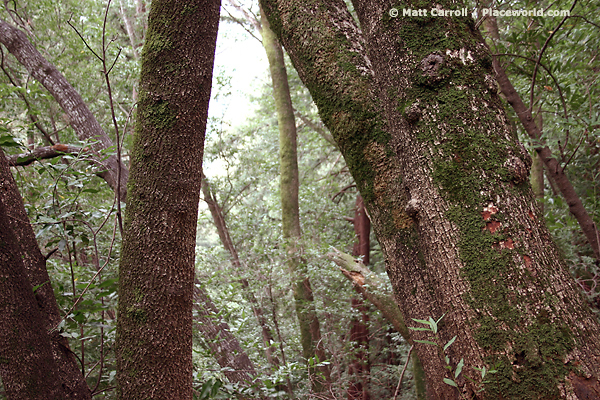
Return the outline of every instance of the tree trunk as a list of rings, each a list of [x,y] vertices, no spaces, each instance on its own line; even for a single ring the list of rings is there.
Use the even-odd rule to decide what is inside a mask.
[[[41,55],[29,41],[25,33],[0,19],[0,40],[22,65],[26,68],[28,72],[46,88],[64,110],[78,138],[83,141],[88,140],[92,142],[91,147],[96,153],[113,147],[112,141],[103,130],[84,102],[81,96],[58,70]],[[126,184],[129,173],[127,167],[113,155],[107,158],[100,156],[95,156],[95,162],[104,168],[98,175],[104,179],[113,190],[120,189],[120,198],[125,201],[126,195]]]
[[[348,373],[350,377],[350,383],[348,391],[348,400],[370,400],[370,395],[368,390],[368,386],[370,370],[369,347],[369,329],[368,325],[369,319],[366,308],[361,297],[353,297],[351,300],[351,307],[359,313],[361,317],[354,317],[351,322],[350,337],[353,347]],[[356,200],[355,213],[352,221],[354,228],[356,239],[353,248],[352,256],[361,257],[362,261],[365,266],[369,264],[370,252],[370,221],[367,215],[362,198],[358,193]],[[355,289],[360,295],[360,288]]]
[[[334,248],[332,252],[328,253],[327,257],[338,265],[343,275],[352,282],[356,290],[367,300],[377,307],[384,317],[394,328],[412,346],[414,342],[410,336],[409,330],[392,294],[386,290],[385,286],[381,280],[376,276],[361,262],[357,260],[352,256],[344,253]],[[417,399],[421,400],[426,398],[425,379],[425,375],[421,364],[416,353],[412,351],[411,358]]]
[[[54,293],[46,267],[46,261],[40,250],[21,197],[16,184],[9,169],[4,153],[0,150],[0,200],[5,206],[10,217],[8,222],[17,241],[18,253],[24,265],[26,275],[30,285],[38,288],[35,292],[35,299],[42,316],[42,322],[43,330],[50,332],[51,351],[57,368],[57,378],[64,387],[64,399],[91,399],[91,392],[81,372],[80,366],[69,348],[68,340],[59,333],[56,329],[62,318],[55,298]]]
[[[196,328],[202,335],[219,365],[224,369],[224,374],[230,382],[238,383],[243,385],[247,385],[253,381],[257,374],[253,365],[247,354],[242,348],[238,340],[230,331],[228,324],[220,319],[220,313],[204,289],[197,283],[194,290],[195,294],[196,302],[194,307],[197,313],[194,319]]]
[[[118,399],[192,399],[192,318],[197,214],[201,179],[201,166],[220,5],[219,0],[154,0],[151,5],[146,42],[142,54],[142,66],[136,128],[134,139],[122,251],[119,272],[119,296],[116,344]]]
[[[33,400],[60,399],[66,398],[66,394],[61,382],[58,368],[52,354],[52,348],[47,331],[47,324],[36,300],[32,286],[27,277],[18,240],[9,222],[14,216],[10,215],[3,196],[0,200],[0,302],[2,306],[0,310],[0,374],[8,398],[13,399]],[[0,157],[6,157],[0,148]],[[4,158],[0,163],[5,164]]]
[[[229,252],[231,261],[237,275],[243,275],[243,269],[236,249],[231,238],[222,210],[216,201],[210,189],[209,183],[205,176],[203,176],[202,188],[204,199],[207,204],[218,232],[221,241],[225,249]],[[254,314],[260,327],[267,360],[273,368],[278,368],[280,363],[278,358],[274,353],[275,349],[273,337],[264,312],[258,301],[250,289],[248,280],[241,277],[240,282],[242,286],[242,295],[250,304]]]
[[[531,161],[511,130],[496,90],[492,60],[470,17],[390,17],[391,3],[356,1],[354,6],[362,26],[363,37],[342,1],[262,0],[262,5],[318,106],[321,117],[336,139],[363,197],[386,259],[386,267],[405,320],[444,318],[436,334],[424,331],[410,332],[414,339],[437,341],[435,346],[420,342],[415,346],[426,372],[430,399],[484,398],[583,398],[585,392],[596,393],[600,371],[600,326],[577,289],[545,227],[527,180]],[[476,368],[497,369],[497,374],[487,374],[484,381]],[[442,1],[439,6],[449,10],[460,9],[460,5]],[[443,347],[455,337],[454,343],[444,351]],[[465,367],[455,376],[462,359]],[[457,388],[442,381],[451,379]]]
[[[273,85],[273,94],[277,112],[279,133],[280,185],[282,214],[282,230],[283,236],[286,241],[287,259],[287,264],[291,274],[296,311],[299,322],[304,359],[318,358],[318,362],[323,362],[326,357],[321,341],[319,321],[316,313],[312,291],[305,264],[301,257],[301,230],[299,216],[299,202],[298,197],[299,187],[296,127],[282,48],[274,33],[271,31],[268,20],[262,15],[262,29],[263,45],[267,54]],[[326,382],[322,381],[321,377],[311,373],[312,389],[318,392],[325,390],[323,383],[329,383],[329,370],[327,366],[317,368],[323,375]]]

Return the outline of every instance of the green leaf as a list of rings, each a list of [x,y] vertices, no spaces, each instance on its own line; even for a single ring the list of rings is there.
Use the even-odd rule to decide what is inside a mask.
[[[434,334],[438,332],[438,327],[436,321],[431,317],[429,317],[429,325],[430,325],[432,330]]]
[[[407,327],[411,330],[418,331],[433,331],[429,328],[415,327]]]
[[[464,358],[461,358],[461,359],[456,367],[456,369],[454,375],[455,379],[458,378],[458,377],[462,371],[462,370],[464,366]]]
[[[437,346],[437,343],[431,341],[425,340],[414,340],[415,342],[420,343],[428,344],[432,345]]]
[[[15,140],[15,138],[11,135],[3,135],[1,136],[0,137],[0,146],[5,147],[21,147],[21,144]]]
[[[36,291],[47,283],[49,283],[49,281],[46,281],[41,284],[37,285],[33,287],[33,293],[37,292]]]
[[[452,380],[448,378],[443,378],[443,382],[449,385],[454,387],[458,387],[456,383]]]
[[[444,346],[443,350],[445,351],[453,344],[457,337],[458,336],[455,336]]]
[[[413,320],[413,321],[428,325],[430,325],[430,321],[417,319],[412,318]]]

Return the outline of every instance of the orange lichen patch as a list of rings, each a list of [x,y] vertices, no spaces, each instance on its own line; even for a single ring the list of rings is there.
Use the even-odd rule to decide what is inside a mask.
[[[525,266],[528,268],[532,265],[531,257],[527,256],[528,255],[523,255],[523,258]]]
[[[64,152],[68,152],[68,146],[63,144],[56,144],[52,146],[53,149],[57,151]]]
[[[529,217],[533,220],[535,220],[535,217],[532,211],[530,210],[528,213]]]
[[[486,221],[490,219],[492,215],[496,214],[499,211],[498,208],[493,205],[493,203],[489,203],[489,205],[483,208],[482,216],[485,221],[486,219]]]
[[[486,227],[484,229],[489,231],[491,233],[495,233],[496,230],[500,228],[502,224],[500,222],[496,221],[491,221],[486,223]]]
[[[575,394],[578,399],[588,399],[599,398],[600,394],[600,381],[596,378],[592,376],[588,378],[581,376],[577,375],[574,371],[571,371],[567,379],[571,384],[574,390]]]

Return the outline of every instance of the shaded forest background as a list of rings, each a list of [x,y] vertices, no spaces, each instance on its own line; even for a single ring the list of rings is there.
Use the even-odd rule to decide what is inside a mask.
[[[357,291],[332,260],[334,249],[363,258],[378,281],[372,290],[386,297],[391,293],[381,251],[373,234],[361,250],[355,229],[364,215],[354,182],[329,132],[320,121],[314,102],[287,59],[286,63],[298,137],[299,202],[302,233],[302,258],[312,289],[326,360],[304,360],[286,256],[286,241],[282,234],[278,125],[268,64],[248,99],[251,109],[233,111],[247,116],[242,124],[229,122],[227,105],[238,93],[226,68],[214,70],[212,104],[217,104],[209,119],[204,155],[204,179],[196,247],[196,268],[199,285],[211,300],[214,325],[224,321],[257,372],[257,386],[273,397],[320,398],[314,382],[326,382],[335,398],[416,398],[418,394],[411,370],[403,371],[410,347],[391,321]],[[126,205],[115,202],[115,193],[96,173],[97,169],[87,150],[93,144],[77,138],[70,121],[55,99],[0,45],[0,144],[7,156],[44,255],[62,317],[58,329],[69,341],[95,398],[115,399],[115,326],[120,248],[119,214]],[[544,136],[531,139],[509,103],[506,107],[523,144],[534,159],[531,180],[547,224],[584,296],[596,310],[600,305],[600,262],[549,171],[540,163],[534,150],[543,140],[566,173],[593,222],[599,220],[600,116],[598,101],[600,62],[600,22],[588,11],[596,8],[593,2],[573,4],[559,1],[551,4],[554,9],[572,9],[571,16],[556,30],[562,18],[528,18],[478,19],[481,31],[519,95],[530,108]],[[118,146],[124,164],[129,164],[141,51],[144,42],[149,1],[117,0],[107,9],[106,1],[38,1],[5,2],[0,18],[27,33],[30,42],[72,83],[104,130]],[[218,361],[218,343],[198,331],[194,339],[194,384],[197,398],[231,398],[254,389],[231,379],[231,370]],[[239,40],[262,41],[259,5],[231,2],[222,4],[220,34],[234,36]],[[537,2],[511,1],[494,4],[496,9],[529,9],[550,7]],[[28,155],[41,148],[61,152],[61,156],[38,161]],[[104,157],[117,154],[116,146],[105,150]],[[272,335],[270,344],[265,343],[265,325]],[[105,77],[109,76],[110,96]],[[401,372],[404,380],[398,391]]]

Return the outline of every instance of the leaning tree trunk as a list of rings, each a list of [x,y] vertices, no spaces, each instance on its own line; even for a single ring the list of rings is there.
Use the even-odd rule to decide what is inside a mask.
[[[280,184],[282,215],[282,230],[283,236],[286,241],[287,259],[287,264],[292,277],[292,284],[296,311],[300,327],[301,341],[304,359],[318,358],[319,362],[323,362],[326,356],[321,339],[320,326],[314,304],[314,300],[310,283],[304,262],[301,256],[301,231],[299,215],[299,181],[297,157],[297,140],[295,120],[282,48],[275,35],[271,30],[267,19],[263,14],[262,23],[262,29],[263,45],[267,54],[273,85],[273,94],[277,113],[279,133]],[[312,389],[318,392],[325,390],[322,379],[311,372]],[[318,368],[328,384],[329,378],[329,370],[327,366],[323,366]]]
[[[151,6],[148,32],[142,56],[142,67],[136,129],[132,154],[123,244],[119,273],[119,297],[116,346],[118,399],[192,399],[192,315],[197,214],[201,179],[201,166],[220,5],[218,0],[154,0]]]
[[[15,217],[9,214],[9,209],[5,203],[6,196],[1,196],[0,201],[0,305],[0,373],[7,396],[11,399],[36,400],[58,400],[66,398],[65,389],[61,383],[59,370],[52,353],[52,345],[47,331],[48,325],[36,300],[33,288],[27,277],[20,245],[9,221]],[[0,163],[6,166],[3,152],[0,148]]]
[[[0,201],[6,206],[9,217],[8,222],[17,242],[18,250],[15,254],[19,254],[24,266],[26,275],[30,285],[38,288],[35,292],[35,299],[42,317],[41,323],[42,329],[48,331],[50,336],[51,351],[57,368],[57,377],[64,389],[64,399],[91,399],[91,392],[83,376],[79,365],[73,353],[69,348],[68,339],[60,335],[56,328],[62,319],[46,267],[46,261],[40,250],[21,197],[16,184],[9,169],[4,153],[0,149]]]
[[[253,381],[257,374],[252,362],[245,351],[241,346],[238,340],[231,332],[228,324],[222,319],[221,314],[208,295],[198,282],[194,290],[196,302],[194,306],[197,314],[194,319],[194,324],[209,348],[213,356],[219,365],[224,370],[224,374],[230,382],[236,383],[242,385],[247,385]]]
[[[444,317],[437,335],[422,331],[412,332],[413,338],[435,340],[436,345],[421,343],[416,346],[427,376],[428,396],[433,399],[486,398],[584,398],[586,391],[599,397],[600,355],[600,326],[577,289],[546,228],[527,181],[530,159],[510,129],[497,89],[490,56],[470,17],[390,17],[391,2],[356,1],[354,5],[365,36],[355,25],[343,1],[262,0],[262,4],[274,31],[278,34],[316,102],[322,118],[336,139],[368,208],[376,234],[386,258],[386,267],[405,320]],[[496,368],[497,374],[487,374],[485,383],[476,368]],[[460,5],[442,1],[439,6],[449,10],[460,9]],[[455,342],[446,349],[442,347],[456,336]]]
[[[83,141],[92,141],[91,148],[98,153],[114,147],[112,141],[104,131],[87,106],[80,95],[71,85],[55,66],[45,59],[30,42],[25,33],[0,19],[0,40],[34,78],[46,88],[63,109],[68,117],[71,125],[78,138]],[[121,201],[126,199],[126,183],[129,173],[127,167],[113,155],[107,158],[97,155],[93,155],[94,161],[103,167],[99,174],[115,191],[119,188]]]
[[[242,287],[242,295],[246,301],[250,304],[254,314],[261,329],[263,344],[265,351],[265,355],[270,366],[275,369],[279,368],[280,363],[275,351],[274,339],[266,317],[262,307],[259,303],[257,298],[251,290],[250,285],[247,278],[243,277],[244,271],[235,246],[229,232],[222,209],[217,202],[211,190],[208,180],[203,175],[202,188],[204,198],[212,217],[222,244],[229,253],[231,263],[234,269],[236,275],[240,276],[239,281]]]

